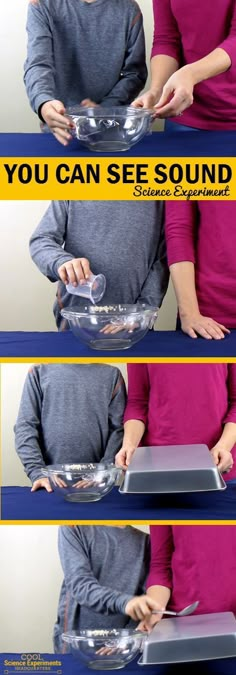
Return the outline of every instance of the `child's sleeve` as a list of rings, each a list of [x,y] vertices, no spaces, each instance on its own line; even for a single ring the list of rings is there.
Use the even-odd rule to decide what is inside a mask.
[[[31,237],[29,246],[31,257],[41,272],[52,282],[59,281],[58,268],[68,260],[72,260],[74,256],[63,249],[66,233],[68,214],[68,202],[58,201],[53,201],[50,205],[36,229]]]
[[[34,4],[29,2],[26,30],[28,35],[27,58],[24,65],[24,81],[30,104],[34,112],[38,113],[40,106],[47,101],[57,99],[55,84],[53,50],[53,41],[50,26],[45,11],[42,9],[40,1]]]
[[[165,232],[167,247],[168,264],[171,265],[183,261],[188,261],[195,264],[195,246],[199,214],[198,213],[198,207],[196,203],[187,200],[178,202],[174,201],[166,202],[165,207]]]
[[[124,380],[120,371],[116,368],[116,375],[111,399],[108,412],[109,436],[104,455],[104,460],[109,461],[114,461],[115,456],[119,449],[121,448],[123,439],[123,419],[126,402],[126,389]]]
[[[150,526],[151,552],[151,556],[150,569],[146,584],[147,588],[157,585],[163,586],[172,589],[172,557],[174,549],[172,530],[172,526]]]
[[[132,598],[132,595],[121,593],[112,589],[112,581],[110,586],[101,586],[95,577],[92,569],[88,551],[85,549],[79,527],[61,527],[59,530],[59,553],[65,579],[66,589],[73,599],[77,604],[92,609],[94,612],[103,614],[107,616],[114,613],[124,614],[127,602]]]
[[[164,225],[163,212],[163,208],[161,202],[158,202],[157,207],[157,221],[156,225],[157,229],[157,234],[156,239],[157,243],[155,260],[149,270],[148,275],[142,287],[140,296],[138,299],[139,302],[144,302],[155,307],[161,307],[165,295],[167,291],[169,280],[169,272],[167,260],[167,256]]]
[[[24,386],[17,419],[14,429],[15,433],[15,443],[16,451],[24,467],[26,473],[32,483],[36,480],[43,477],[42,470],[45,466],[40,445],[41,426],[42,393],[40,385],[40,372],[38,367],[33,367],[28,374]]]
[[[124,417],[124,422],[131,420],[137,420],[142,421],[145,425],[147,424],[148,416],[149,399],[150,387],[148,369],[147,364],[127,364],[128,378],[128,399]]]
[[[144,87],[147,79],[147,72],[145,46],[145,39],[143,25],[143,17],[137,3],[133,3],[132,11],[130,19],[129,33],[124,60],[119,82],[113,88],[101,102],[103,106],[129,105],[139,94]]]
[[[229,423],[236,423],[236,364],[228,364],[228,383],[227,381],[228,389],[228,408],[226,416],[224,420],[224,424]]]

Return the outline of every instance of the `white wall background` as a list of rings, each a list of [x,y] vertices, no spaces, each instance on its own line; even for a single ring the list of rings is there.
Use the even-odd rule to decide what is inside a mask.
[[[13,653],[22,652],[33,652],[49,653],[53,652],[52,641],[53,626],[57,615],[57,606],[62,578],[62,573],[57,548],[57,526],[0,526],[0,548],[1,552],[0,561],[0,652],[9,652]],[[147,531],[147,527],[138,528]]]
[[[33,364],[26,363],[22,364],[1,364],[1,395],[2,447],[1,451],[2,457],[2,485],[9,486],[29,486],[30,482],[25,473],[21,463],[15,451],[15,442],[13,429],[17,416],[23,387],[26,376],[30,368]],[[120,369],[126,382],[127,382],[127,373],[126,364],[114,364]]]
[[[2,291],[1,300],[0,331],[51,331],[56,330],[52,309],[57,287],[43,276],[32,261],[29,252],[29,238],[49,205],[48,201],[0,201],[0,232],[1,240],[0,259],[1,281]],[[171,284],[159,315],[158,330],[171,330],[175,328],[176,310],[176,304]]]
[[[31,111],[25,91],[23,81],[23,65],[26,54],[26,40],[27,38],[25,29],[28,0],[0,0],[1,17],[0,28],[0,61],[1,65],[0,84],[1,98],[4,103],[0,108],[0,130],[6,132],[35,132],[39,131],[37,116]],[[147,59],[149,64],[150,51],[152,42],[153,26],[152,4],[151,0],[139,0],[139,4],[143,12],[147,47]]]

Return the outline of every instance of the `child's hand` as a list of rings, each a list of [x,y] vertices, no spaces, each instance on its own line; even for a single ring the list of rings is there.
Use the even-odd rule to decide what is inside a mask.
[[[50,484],[49,479],[45,477],[46,478],[37,479],[39,480],[34,481],[33,485],[31,489],[31,492],[33,492],[43,488],[47,490],[46,491],[50,493],[53,492],[53,491]]]
[[[130,463],[132,457],[136,449],[135,447],[122,446],[122,447],[115,457],[115,466],[120,467],[124,470],[126,470]]]
[[[164,611],[164,608],[161,607],[159,603],[154,600],[153,598],[148,595],[142,595],[140,596],[134,596],[127,604],[125,608],[125,614],[131,617],[135,621],[140,621],[147,620],[147,618],[152,616],[152,610],[159,610]],[[159,620],[162,615],[153,615],[153,618],[155,618],[155,624]]]
[[[81,106],[86,107],[96,107],[99,105],[90,99],[88,98],[81,101]]]
[[[221,447],[217,444],[212,448],[211,453],[214,461],[220,472],[224,472],[227,473],[232,469],[233,465],[233,458],[230,451],[227,450]]]
[[[89,279],[89,278],[92,273],[90,268],[90,264],[88,260],[84,258],[76,258],[66,262],[58,268],[58,273],[60,277],[64,284],[68,284],[70,283],[75,287],[79,286],[77,285]]]
[[[41,116],[51,130],[54,135],[59,142],[66,146],[72,138],[70,131],[75,127],[74,123],[69,118],[65,116],[65,108],[62,102],[57,100],[53,100],[47,102],[42,105],[40,112]]]

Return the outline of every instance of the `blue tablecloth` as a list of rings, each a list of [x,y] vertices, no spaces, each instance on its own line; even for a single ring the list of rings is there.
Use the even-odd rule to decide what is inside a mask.
[[[236,132],[231,131],[227,132],[213,132],[199,131],[198,133],[194,132],[182,133],[169,133],[155,132],[151,135],[146,137],[127,152],[117,153],[93,153],[81,145],[77,140],[73,140],[66,148],[58,142],[52,134],[30,133],[4,133],[0,134],[0,156],[17,157],[99,157],[109,156],[130,157],[203,157],[211,156],[216,157],[234,157],[236,154]]]
[[[149,331],[145,338],[128,350],[112,351],[92,350],[75,337],[70,331],[60,332],[0,332],[0,357],[66,357],[89,358],[96,357],[109,359],[114,358],[122,358],[126,360],[144,358],[169,358],[173,357],[180,358],[223,358],[236,357],[236,330],[234,330],[222,340],[213,340],[209,341],[202,338],[192,339],[180,331]]]
[[[120,494],[115,487],[110,493],[99,502],[78,504],[66,502],[59,493],[48,493],[43,489],[32,494],[29,487],[2,487],[2,520],[22,520],[91,521],[125,521],[130,522],[164,520],[170,521],[177,520],[236,520],[236,481],[232,481],[224,492],[217,492],[199,493],[180,495],[136,495]]]
[[[227,659],[186,664],[182,664],[173,666],[138,666],[137,661],[131,662],[122,672],[128,675],[154,675],[199,675],[200,672],[203,675],[235,675],[236,669],[236,658],[232,659]],[[42,675],[43,672],[47,672],[51,675],[57,675],[58,672],[61,675],[88,675],[92,672],[78,660],[70,655],[52,654],[40,654],[39,656],[46,661],[60,661],[61,667],[52,666],[46,671],[28,668],[27,673]],[[21,654],[3,653],[0,656],[0,674],[9,673],[16,675],[25,671],[4,665],[5,660],[17,661],[21,660]],[[112,673],[112,671],[107,672]]]

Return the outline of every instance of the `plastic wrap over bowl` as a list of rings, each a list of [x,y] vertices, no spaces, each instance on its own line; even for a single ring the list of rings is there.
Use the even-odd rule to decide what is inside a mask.
[[[145,304],[129,305],[98,306],[80,306],[61,310],[61,314],[68,322],[70,328],[76,337],[80,339],[93,349],[108,350],[122,350],[130,347],[142,339],[153,326],[158,314],[158,309]]]
[[[131,106],[115,107],[108,108],[99,106],[88,108],[80,106],[67,107],[66,113],[73,121],[75,125],[74,136],[91,150],[99,152],[117,152],[126,151],[142,139],[150,131],[153,115],[153,111],[142,109],[137,109]]]
[[[103,670],[120,669],[124,667],[137,656],[141,648],[143,638],[143,634],[137,631],[129,629],[114,629],[112,630],[86,630],[77,632],[65,633],[62,636],[63,641],[69,646],[71,652],[76,658],[80,658],[90,669]]]
[[[115,484],[120,474],[120,469],[117,469],[114,464],[105,461],[100,463],[62,464],[48,465],[43,471],[43,475],[49,478],[53,491],[58,491],[65,500],[71,502],[87,502],[98,501],[111,491]]]

